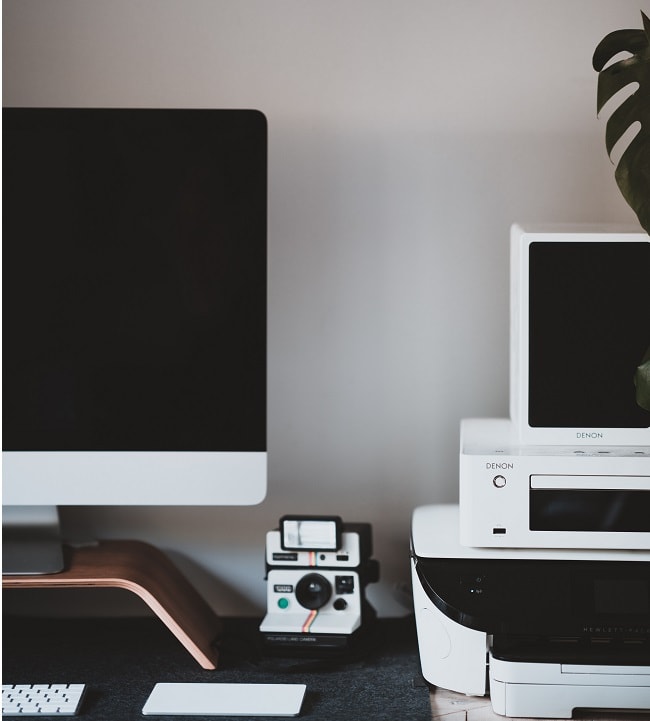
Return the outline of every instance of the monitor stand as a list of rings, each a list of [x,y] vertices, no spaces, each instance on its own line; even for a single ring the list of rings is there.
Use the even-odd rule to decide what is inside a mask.
[[[2,506],[2,564],[3,574],[20,575],[47,574],[63,571],[64,563],[58,511],[56,506]]]
[[[3,575],[3,588],[90,588],[105,587],[126,589],[138,595],[156,614],[204,669],[211,670],[217,668],[218,652],[214,644],[221,634],[222,622],[201,596],[163,553],[151,545],[138,541],[123,541],[115,540],[77,547],[63,546],[64,568],[58,573],[31,575]]]

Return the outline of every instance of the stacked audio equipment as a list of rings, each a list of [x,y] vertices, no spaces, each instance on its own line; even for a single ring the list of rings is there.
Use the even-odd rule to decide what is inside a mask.
[[[515,224],[511,229],[510,419],[468,419],[461,422],[459,506],[422,506],[413,515],[411,549],[415,611],[423,675],[431,684],[472,695],[490,695],[494,712],[511,717],[570,718],[577,709],[650,711],[650,405],[647,400],[650,353],[650,238],[643,233],[607,228],[523,228]]]

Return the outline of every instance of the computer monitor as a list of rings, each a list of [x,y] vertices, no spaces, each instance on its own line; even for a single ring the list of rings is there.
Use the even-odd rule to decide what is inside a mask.
[[[267,129],[265,116],[256,110],[3,108],[3,513],[4,551],[12,551],[14,535],[32,543],[33,556],[41,553],[33,520],[40,518],[47,527],[53,507],[64,505],[244,505],[260,503],[266,492],[266,443]],[[47,572],[53,570],[44,559],[10,557],[3,552],[3,573]]]

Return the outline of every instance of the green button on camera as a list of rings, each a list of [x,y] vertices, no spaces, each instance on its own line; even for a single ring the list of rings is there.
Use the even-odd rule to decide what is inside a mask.
[[[288,608],[289,604],[289,600],[283,597],[279,599],[278,600],[277,604],[279,608],[284,610],[284,609]]]

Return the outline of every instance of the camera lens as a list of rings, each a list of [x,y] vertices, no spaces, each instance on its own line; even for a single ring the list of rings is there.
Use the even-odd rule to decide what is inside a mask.
[[[332,594],[332,588],[330,582],[322,575],[315,573],[311,573],[303,577],[296,585],[296,597],[299,603],[306,609],[313,610],[322,608],[328,601]]]

